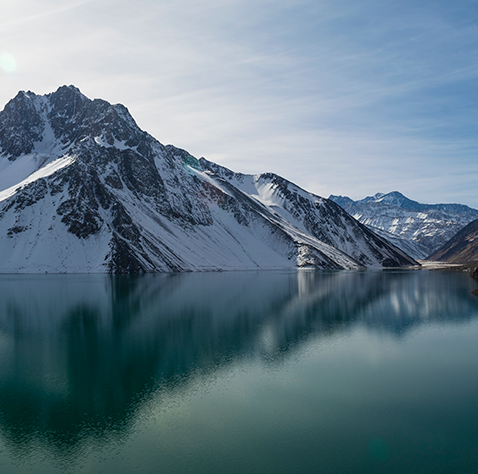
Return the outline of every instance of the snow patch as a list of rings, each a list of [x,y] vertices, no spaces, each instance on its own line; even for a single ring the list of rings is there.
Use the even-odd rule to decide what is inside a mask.
[[[66,156],[57,159],[38,170],[19,183],[4,190],[0,192],[0,202],[12,196],[19,190],[25,186],[41,178],[49,176],[63,168],[70,165],[77,159],[73,156]]]
[[[115,138],[113,144],[110,144],[103,135],[94,138],[95,142],[99,145],[106,148],[116,148],[123,151],[124,150],[131,149],[135,150],[137,148],[135,147],[130,147],[126,145],[126,141],[122,141],[118,140]]]

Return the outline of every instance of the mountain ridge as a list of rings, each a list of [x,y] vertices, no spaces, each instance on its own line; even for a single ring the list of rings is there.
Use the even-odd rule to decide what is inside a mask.
[[[417,264],[410,257],[354,220],[335,203],[307,192],[285,179],[271,173],[253,176],[234,172],[202,158],[198,160],[185,150],[161,143],[139,128],[126,107],[99,99],[90,100],[74,86],[62,86],[55,92],[42,96],[22,91],[6,105],[0,116],[0,250],[6,257],[0,265],[0,272],[94,272],[133,273],[140,272],[312,267],[330,269],[354,269],[369,266],[399,266]]]
[[[399,207],[404,209],[417,210],[428,210],[432,209],[441,210],[449,212],[464,212],[477,211],[475,209],[463,204],[453,203],[424,204],[410,199],[398,191],[392,191],[388,193],[377,193],[372,196],[368,196],[358,201],[354,201],[350,198],[346,196],[341,196],[331,195],[328,197],[338,203],[342,198],[344,203],[352,203],[361,204],[369,202],[381,202]]]
[[[435,252],[427,258],[430,260],[435,261],[443,261],[449,263],[458,263],[463,264],[478,263],[478,218],[464,227],[453,237]]]
[[[389,193],[379,193],[354,202],[350,197],[332,195],[328,197],[341,206],[355,218],[370,228],[391,234],[393,243],[409,253],[415,258],[426,258],[444,244],[466,225],[478,217],[478,210],[462,204],[422,204],[412,200],[397,191]]]

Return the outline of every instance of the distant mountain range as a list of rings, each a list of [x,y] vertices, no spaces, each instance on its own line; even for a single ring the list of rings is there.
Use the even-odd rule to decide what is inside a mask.
[[[203,159],[198,160],[187,152],[171,145],[164,146],[149,134],[141,130],[123,105],[112,105],[100,99],[90,100],[74,86],[63,86],[53,93],[41,96],[31,92],[21,92],[6,105],[0,116],[0,273],[65,272],[107,272],[118,273],[311,267],[329,269],[348,269],[413,265],[417,263],[405,253],[354,219],[336,203],[312,194],[281,177],[270,173],[253,176],[234,172]]]
[[[379,193],[355,202],[348,197],[330,195],[329,199],[335,202],[360,222],[415,258],[423,259],[432,254],[443,245],[465,226],[472,221],[478,218],[478,210],[459,204],[422,204],[411,200],[397,191],[386,194]]]

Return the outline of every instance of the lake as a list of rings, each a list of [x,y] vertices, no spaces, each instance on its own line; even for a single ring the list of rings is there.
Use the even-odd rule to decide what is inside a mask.
[[[297,271],[204,273],[131,276],[80,275],[0,275],[0,473],[188,473],[286,474],[296,473],[478,473],[478,298],[471,294],[478,282],[461,273],[438,271],[354,271],[326,272],[305,270]]]

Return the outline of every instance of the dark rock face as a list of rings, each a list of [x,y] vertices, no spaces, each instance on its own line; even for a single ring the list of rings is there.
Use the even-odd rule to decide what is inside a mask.
[[[434,253],[429,256],[429,260],[436,261],[442,261],[450,263],[461,263],[466,264],[478,262],[478,220],[475,220],[466,226],[444,245]]]
[[[0,129],[4,133],[0,133],[0,146],[4,153],[8,155],[9,160],[14,161],[19,155],[31,153],[35,142],[41,141],[44,123],[38,111],[28,95],[23,92],[19,92],[17,96],[6,105],[4,110],[0,115]]]
[[[21,92],[5,106],[4,110],[0,114],[0,128],[4,133],[0,134],[0,146],[4,154],[12,161],[22,155],[32,153],[35,143],[39,144],[51,137],[45,137],[44,132],[47,127],[51,127],[55,140],[65,148],[71,145],[76,144],[89,137],[101,137],[104,142],[112,146],[118,141],[124,141],[127,146],[139,146],[147,134],[139,129],[126,108],[121,105],[112,105],[105,101],[99,99],[91,100],[86,97],[75,86],[62,86],[55,92],[42,97],[30,92]]]
[[[74,86],[63,86],[53,93],[41,97],[31,92],[18,94],[0,113],[0,160],[8,160],[12,167],[19,158],[31,162],[41,175],[22,184],[16,191],[0,200],[0,247],[6,255],[20,255],[22,259],[8,261],[0,271],[40,271],[47,266],[50,271],[103,271],[115,273],[130,273],[234,268],[313,267],[332,269],[353,268],[370,265],[395,266],[412,265],[416,262],[356,221],[335,203],[306,192],[279,176],[269,173],[254,177],[237,173],[203,159],[198,160],[186,151],[170,145],[164,146],[138,127],[126,108],[99,99],[89,100]],[[267,187],[282,204],[278,207],[262,202],[245,189],[251,185]],[[55,164],[53,172],[42,171]]]

